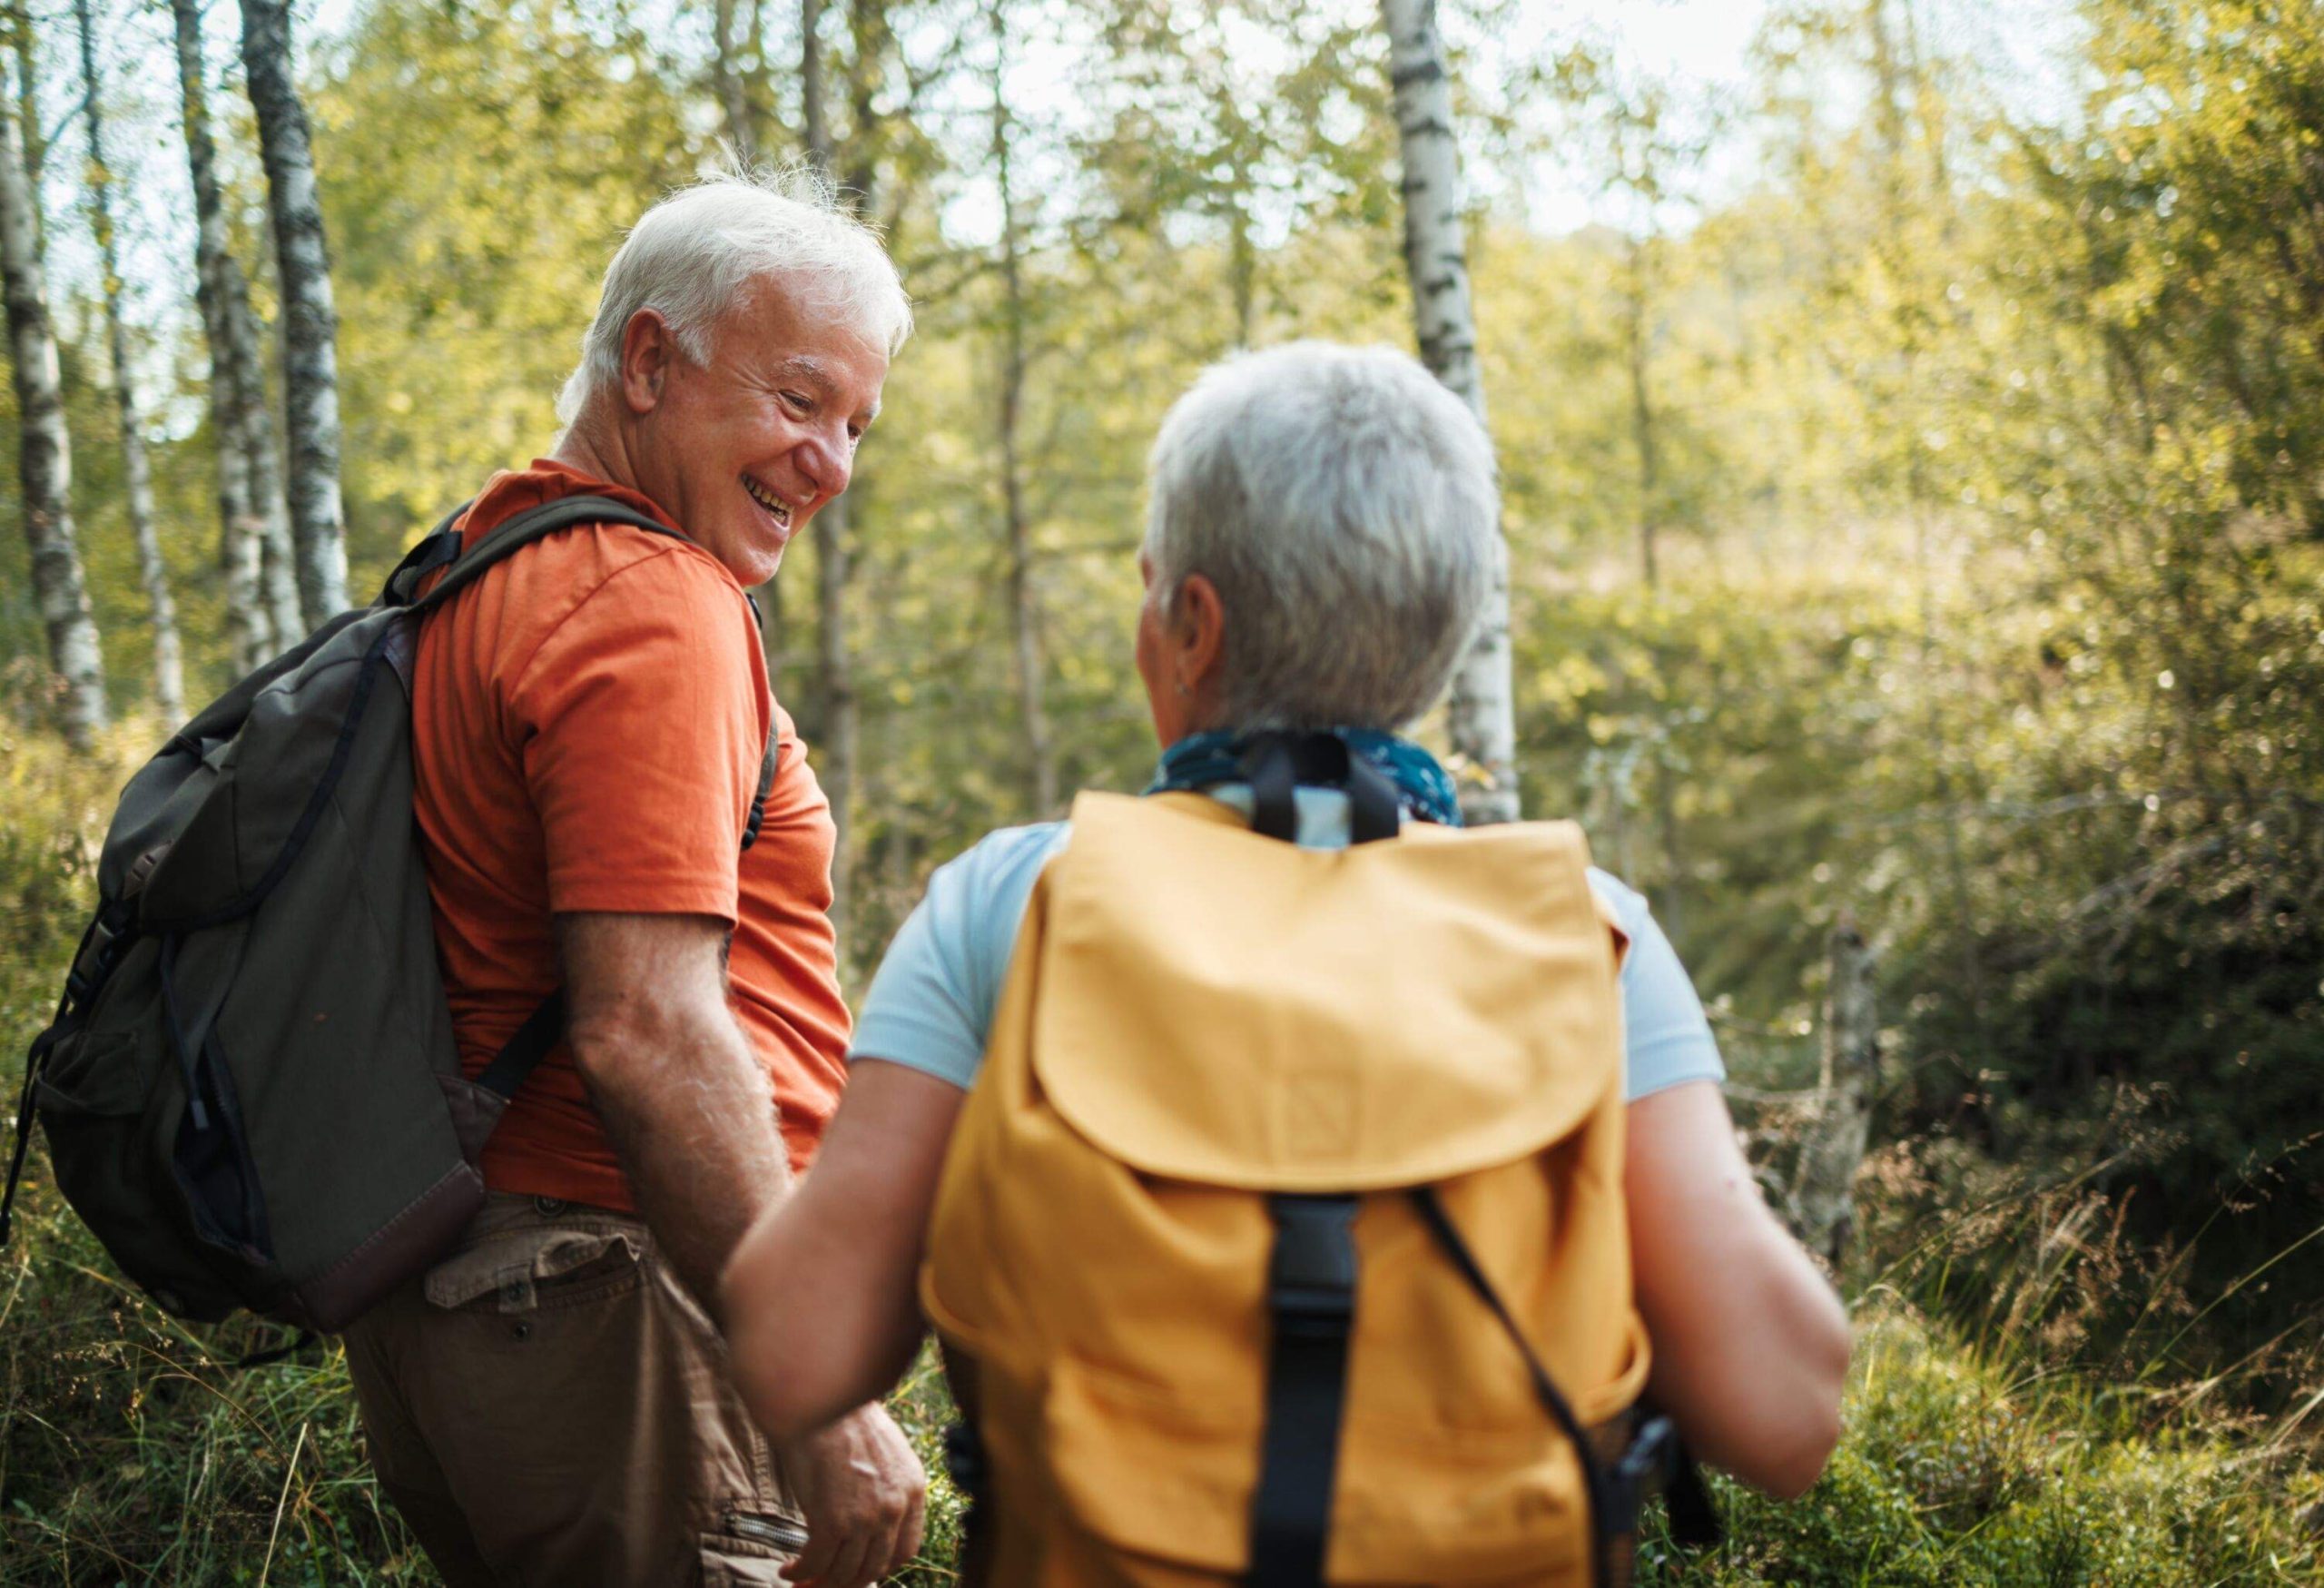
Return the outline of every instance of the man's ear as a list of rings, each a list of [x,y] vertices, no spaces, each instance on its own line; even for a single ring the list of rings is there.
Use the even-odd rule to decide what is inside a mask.
[[[626,407],[634,415],[644,415],[658,406],[672,363],[682,355],[671,328],[658,311],[645,307],[633,314],[625,326],[621,362],[621,389]]]

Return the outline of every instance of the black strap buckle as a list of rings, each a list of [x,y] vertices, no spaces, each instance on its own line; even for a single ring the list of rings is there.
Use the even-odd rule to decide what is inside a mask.
[[[1344,1334],[1353,1317],[1357,1266],[1350,1232],[1358,1199],[1352,1196],[1284,1196],[1269,1199],[1276,1232],[1269,1270],[1268,1306],[1279,1329],[1295,1336],[1326,1336]]]

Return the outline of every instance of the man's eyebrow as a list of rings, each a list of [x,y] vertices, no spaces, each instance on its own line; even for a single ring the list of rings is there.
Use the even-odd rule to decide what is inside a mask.
[[[821,398],[828,399],[835,389],[836,384],[820,362],[810,356],[792,355],[778,361],[773,371],[777,378],[795,380],[814,389],[814,394]]]
[[[837,384],[820,360],[807,355],[794,354],[779,360],[773,369],[776,379],[790,380],[809,387],[820,400],[830,401],[837,391]],[[867,423],[879,415],[880,404],[876,399],[862,416]]]

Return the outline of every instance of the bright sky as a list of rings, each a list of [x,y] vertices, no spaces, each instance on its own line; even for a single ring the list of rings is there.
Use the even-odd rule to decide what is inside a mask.
[[[1748,50],[1768,10],[1767,0],[1631,0],[1628,3],[1576,4],[1574,0],[1526,0],[1522,22],[1507,44],[1518,49],[1532,39],[1580,39],[1596,35],[1626,70],[1682,88],[1689,84],[1738,92],[1748,82]],[[1567,168],[1545,160],[1528,174],[1524,204],[1533,225],[1551,233],[1571,231],[1593,220],[1593,195]],[[1740,182],[1736,150],[1728,149],[1713,181]]]
[[[1769,0],[1522,0],[1522,22],[1503,43],[1512,50],[1588,38],[1610,46],[1617,62],[1627,70],[1672,86],[1682,101],[1687,85],[1740,93],[1750,84],[1750,46],[1770,10]],[[2013,111],[2050,117],[2071,107],[2073,88],[2062,66],[2073,42],[2075,0],[1916,0],[1912,8],[1930,54],[1975,60],[1994,90]],[[1594,219],[1592,193],[1571,172],[1545,160],[1527,173],[1526,210],[1534,225],[1551,233],[1571,230]],[[1746,139],[1730,137],[1715,150],[1704,181],[1708,197],[1747,184],[1754,173],[1758,154]]]

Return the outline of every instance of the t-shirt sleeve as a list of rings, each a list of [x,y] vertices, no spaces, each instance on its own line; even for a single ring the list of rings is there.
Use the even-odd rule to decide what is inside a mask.
[[[1631,1101],[1689,1080],[1724,1081],[1726,1070],[1703,1007],[1689,976],[1643,896],[1604,872],[1591,868],[1590,879],[1601,902],[1610,905],[1618,924],[1630,942],[1619,982],[1624,1020],[1626,1097]]]
[[[876,972],[856,1026],[849,1060],[873,1059],[906,1065],[967,1090],[980,1067],[1008,966],[1034,887],[1047,861],[1065,845],[1067,824],[1054,823],[996,832],[933,873],[921,902],[898,932]]]
[[[616,570],[560,622],[520,670],[508,697],[507,720],[543,831],[551,911],[707,915],[733,923],[737,917],[740,837],[760,772],[770,710],[752,632],[732,585],[717,569],[680,553],[662,551]]]

